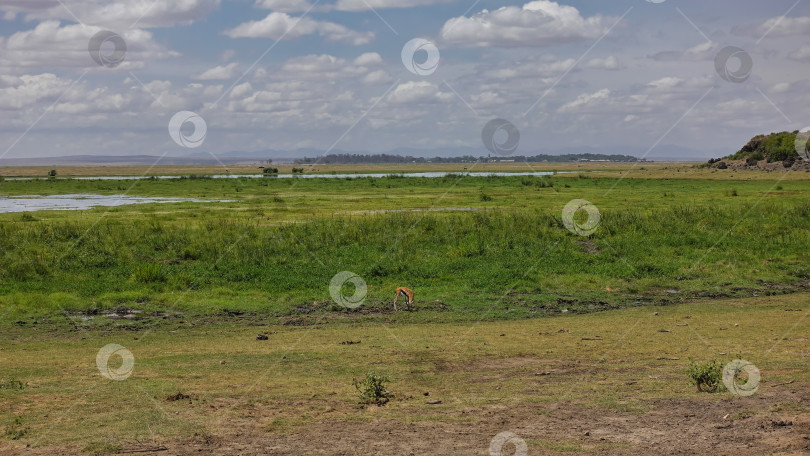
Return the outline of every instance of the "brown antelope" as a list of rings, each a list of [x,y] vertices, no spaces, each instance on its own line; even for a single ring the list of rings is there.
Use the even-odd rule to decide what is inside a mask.
[[[414,292],[410,289],[406,287],[400,287],[395,290],[394,310],[397,310],[396,304],[399,297],[404,296],[407,300],[407,304],[409,308],[414,301]]]

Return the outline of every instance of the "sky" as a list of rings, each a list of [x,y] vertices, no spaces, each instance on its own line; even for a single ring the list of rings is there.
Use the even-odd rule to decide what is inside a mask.
[[[401,0],[0,0],[0,158],[30,158],[72,155],[212,155],[234,152],[288,151],[287,156],[340,151],[382,153],[404,148],[434,151],[468,148],[507,154],[554,153],[575,147],[652,157],[668,147],[688,148],[706,159],[735,152],[755,134],[806,128],[810,121],[810,0],[613,0],[609,1]]]

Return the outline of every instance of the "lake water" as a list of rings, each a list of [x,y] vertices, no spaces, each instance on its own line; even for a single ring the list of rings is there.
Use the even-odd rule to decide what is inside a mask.
[[[221,201],[200,200],[189,198],[173,198],[147,197],[120,195],[67,194],[65,195],[0,197],[0,213],[9,213],[48,210],[86,210],[98,207],[114,207],[135,204],[192,202],[225,202]],[[214,175],[209,177],[216,179],[254,178],[322,178],[333,179],[356,178],[382,178],[393,175],[405,177],[439,178],[447,176],[448,172],[424,172],[420,173],[402,173],[398,174],[384,173],[342,174],[284,174],[265,176],[260,174],[250,175]],[[475,177],[498,176],[546,176],[555,174],[555,172],[520,172],[516,173],[496,172],[471,172],[455,174]],[[117,181],[149,179],[151,177],[139,176],[100,176],[98,177],[74,177],[58,179],[92,180],[110,180]],[[158,179],[180,179],[180,176],[154,176]],[[6,178],[6,180],[21,181],[33,180],[35,178]],[[451,210],[457,210],[468,211],[472,208],[451,208]]]
[[[117,195],[72,194],[65,195],[0,197],[0,213],[28,212],[46,210],[85,210],[97,207],[114,207],[135,204],[160,203],[199,202],[204,202],[205,200],[186,198],[170,198]]]
[[[499,176],[547,176],[556,174],[571,173],[571,171],[563,172],[517,172],[513,173],[505,172],[477,172],[459,173],[437,172],[403,173],[370,173],[318,174],[280,174],[274,175],[252,174],[245,175],[231,174],[211,175],[206,177],[217,179],[260,178],[331,178],[335,179],[352,178],[383,178],[388,176],[409,177],[438,178],[444,177],[449,174],[476,177]],[[183,176],[109,176],[83,177],[71,177],[63,179],[88,180],[110,180],[117,181],[149,179],[153,177],[159,179],[179,179]],[[9,177],[4,180],[14,181],[27,180],[33,180],[36,178],[16,177]]]

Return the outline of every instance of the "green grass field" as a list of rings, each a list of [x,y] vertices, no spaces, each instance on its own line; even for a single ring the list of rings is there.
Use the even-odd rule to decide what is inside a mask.
[[[549,177],[479,177],[348,179],[275,179],[147,181],[138,182],[66,181],[4,182],[0,188],[5,195],[86,193],[173,196],[232,201],[146,205],[84,211],[56,211],[0,215],[0,310],[12,317],[4,321],[51,316],[56,312],[98,311],[122,306],[147,311],[171,309],[193,315],[217,314],[224,309],[281,317],[301,312],[342,311],[329,303],[329,280],[340,271],[352,271],[366,280],[370,307],[385,307],[395,287],[405,285],[416,290],[426,313],[397,315],[403,320],[468,319],[540,316],[566,309],[574,311],[677,301],[699,297],[745,296],[789,292],[808,285],[810,190],[802,183],[653,180],[615,180],[584,174]],[[572,199],[591,201],[601,211],[601,223],[594,234],[584,238],[564,228],[561,209]]]
[[[121,181],[37,180],[0,182],[0,196],[75,194],[80,193],[199,198],[212,201],[138,205],[87,210],[0,214],[0,433],[0,450],[21,451],[26,444],[42,454],[104,453],[140,449],[186,455],[182,448],[226,454],[273,443],[279,455],[308,453],[315,443],[356,427],[364,435],[411,425],[430,435],[436,425],[448,432],[470,426],[482,436],[464,443],[481,455],[496,432],[520,428],[533,453],[584,452],[631,455],[641,444],[619,433],[595,442],[562,429],[550,434],[524,425],[579,410],[593,414],[593,423],[614,418],[665,423],[674,417],[659,413],[665,401],[674,413],[703,413],[708,406],[755,417],[737,427],[788,414],[804,427],[808,395],[807,297],[810,290],[810,186],[805,181],[752,171],[739,180],[717,179],[682,167],[662,178],[660,165],[650,176],[587,172],[541,177],[489,177],[313,179],[204,179]],[[687,359],[729,361],[739,356],[754,362],[763,373],[763,392],[751,399],[698,393],[685,376]],[[128,380],[117,382],[100,377],[95,354],[107,343],[121,344],[132,352],[136,367]],[[388,376],[394,398],[386,406],[359,408],[352,381],[372,371]],[[348,309],[331,300],[329,282],[340,271],[353,271],[367,283],[368,293],[359,309]],[[575,198],[590,201],[602,216],[593,234],[584,237],[566,229],[562,208]],[[394,312],[391,306],[397,286],[414,288],[417,302],[409,311]],[[420,446],[412,445],[384,447],[393,455]],[[190,396],[172,401],[165,399],[178,391]],[[381,450],[354,442],[370,454]],[[723,438],[709,429],[709,442]]]

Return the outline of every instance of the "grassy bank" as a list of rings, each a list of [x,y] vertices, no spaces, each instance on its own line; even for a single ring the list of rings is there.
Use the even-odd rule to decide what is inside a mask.
[[[119,182],[91,181],[4,182],[0,189],[5,194],[101,193],[226,199],[232,202],[135,206],[79,212],[44,212],[0,215],[0,310],[6,322],[52,316],[56,312],[96,312],[119,307],[149,311],[176,311],[191,315],[215,315],[225,310],[279,317],[303,314],[344,313],[345,309],[331,303],[327,285],[335,274],[346,269],[360,275],[369,286],[365,309],[388,310],[395,286],[407,285],[415,289],[423,313],[398,315],[403,320],[511,318],[680,301],[692,298],[787,293],[807,287],[810,208],[803,183],[697,181],[615,180],[568,175],[549,178],[513,177],[423,179],[411,178],[288,180],[264,179]],[[599,207],[603,219],[595,234],[586,238],[569,232],[562,223],[561,207],[574,198],[588,199]]]

